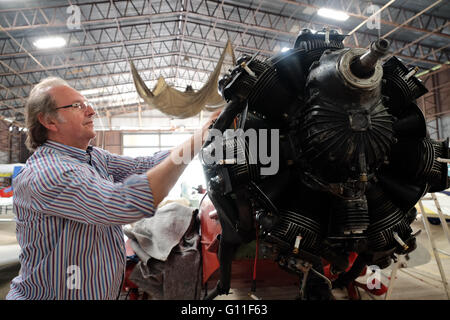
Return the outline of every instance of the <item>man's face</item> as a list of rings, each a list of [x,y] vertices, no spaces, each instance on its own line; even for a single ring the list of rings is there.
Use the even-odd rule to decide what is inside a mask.
[[[62,143],[83,149],[86,148],[90,140],[95,137],[93,118],[95,112],[92,107],[88,106],[87,108],[81,109],[72,107],[66,108],[62,108],[57,110],[59,121],[56,121],[55,125],[56,131],[49,133],[49,138],[56,138],[55,140]],[[49,90],[49,92],[55,101],[56,105],[56,108],[71,105],[75,103],[83,103],[87,101],[79,92],[72,88],[65,86],[58,86]]]

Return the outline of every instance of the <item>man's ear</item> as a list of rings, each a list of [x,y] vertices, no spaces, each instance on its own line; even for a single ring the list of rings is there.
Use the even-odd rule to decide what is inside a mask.
[[[58,129],[56,125],[57,122],[55,118],[51,116],[47,115],[42,114],[44,113],[39,113],[38,117],[38,121],[45,127],[50,131],[56,132]]]

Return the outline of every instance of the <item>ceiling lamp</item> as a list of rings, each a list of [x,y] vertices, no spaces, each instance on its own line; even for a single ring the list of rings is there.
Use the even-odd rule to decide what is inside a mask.
[[[344,12],[332,9],[326,8],[320,8],[317,13],[318,13],[318,15],[328,18],[335,19],[335,20],[344,21],[348,19],[349,17],[349,15]]]
[[[40,38],[38,39],[33,43],[37,48],[42,49],[59,48],[65,46],[66,42],[64,38],[57,36],[53,36],[55,37],[50,37]]]

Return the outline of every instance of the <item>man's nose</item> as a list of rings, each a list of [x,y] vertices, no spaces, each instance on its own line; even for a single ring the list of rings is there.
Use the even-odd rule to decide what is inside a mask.
[[[85,112],[86,112],[89,117],[91,117],[95,115],[96,115],[95,109],[94,109],[93,105],[89,104],[88,104]]]

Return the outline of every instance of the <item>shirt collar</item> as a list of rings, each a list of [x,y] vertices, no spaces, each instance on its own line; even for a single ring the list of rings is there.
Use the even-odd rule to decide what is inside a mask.
[[[70,146],[64,144],[49,140],[47,140],[42,146],[56,150],[66,155],[70,156],[79,160],[83,162],[89,162],[90,158],[90,154],[92,151],[92,146],[88,146],[87,150],[85,150]]]

